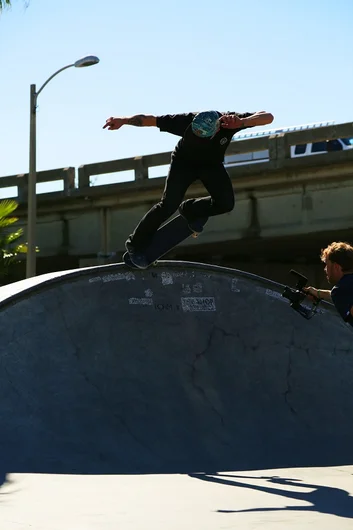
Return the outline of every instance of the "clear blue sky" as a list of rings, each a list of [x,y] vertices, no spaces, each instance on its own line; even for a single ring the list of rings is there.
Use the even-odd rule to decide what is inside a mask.
[[[124,127],[119,131],[102,130],[106,118],[140,113],[163,114],[212,109],[245,111],[268,110],[276,116],[272,127],[328,120],[339,122],[352,121],[353,70],[351,56],[353,48],[353,3],[349,0],[296,0],[137,0],[131,1],[105,0],[30,0],[26,10],[23,0],[12,0],[13,8],[0,16],[1,111],[0,116],[0,176],[28,172],[29,112],[30,83],[36,83],[38,89],[53,72],[87,54],[99,55],[100,64],[84,69],[69,68],[52,80],[39,96],[37,120],[37,170],[83,164],[171,150],[178,139],[156,129]]]

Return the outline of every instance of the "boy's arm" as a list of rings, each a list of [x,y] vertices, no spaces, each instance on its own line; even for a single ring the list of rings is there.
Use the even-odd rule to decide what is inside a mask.
[[[331,290],[316,289],[316,288],[309,286],[303,289],[303,290],[309,297],[313,296],[317,298],[328,302],[332,302],[331,294]]]

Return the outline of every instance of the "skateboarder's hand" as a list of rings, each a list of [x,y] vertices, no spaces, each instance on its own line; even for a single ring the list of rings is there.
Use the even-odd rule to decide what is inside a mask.
[[[231,114],[229,115],[223,115],[220,119],[220,121],[221,127],[231,129],[238,129],[243,127],[243,120],[236,115],[235,114]]]
[[[108,128],[108,130],[117,130],[121,128],[126,122],[127,121],[123,118],[117,118],[111,117],[107,119],[105,124],[103,127],[103,129]]]

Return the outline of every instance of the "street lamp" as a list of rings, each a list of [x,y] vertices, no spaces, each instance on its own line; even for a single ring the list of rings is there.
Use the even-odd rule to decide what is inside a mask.
[[[27,231],[27,247],[26,274],[27,279],[36,275],[36,215],[36,127],[36,116],[37,100],[40,93],[49,82],[58,74],[64,70],[71,67],[81,68],[93,65],[99,63],[99,58],[95,56],[87,56],[78,60],[74,63],[61,68],[48,78],[41,88],[36,93],[36,84],[30,85],[30,131],[29,154],[29,167],[28,190],[28,208]]]

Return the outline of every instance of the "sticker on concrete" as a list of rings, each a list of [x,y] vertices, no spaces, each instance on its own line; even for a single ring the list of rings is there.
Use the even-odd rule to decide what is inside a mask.
[[[277,299],[282,301],[285,302],[285,300],[283,296],[282,298],[282,294],[276,291],[274,291],[270,289],[266,289],[265,292],[266,295]]]
[[[182,284],[182,294],[190,294],[193,292],[199,294],[201,294],[203,290],[202,282],[201,284],[200,282],[192,285],[188,284]]]
[[[129,304],[132,305],[142,305],[147,306],[145,305],[151,306],[153,305],[153,301],[152,298],[129,298]]]
[[[89,279],[89,283],[93,283],[103,281],[103,283],[112,282],[112,281],[127,280],[125,281],[135,280],[135,276],[133,272],[129,272],[125,273],[119,273],[106,275],[102,277],[100,276],[92,278]]]
[[[131,280],[135,280],[135,276],[133,272],[128,272],[126,273],[119,273],[106,275],[102,277],[102,279],[104,283],[109,282],[123,280],[129,281]]]
[[[233,278],[231,284],[231,291],[234,292],[240,292],[240,289],[238,287],[238,280],[239,282],[238,278]]]
[[[163,272],[161,273],[162,285],[169,285],[173,284],[173,278],[172,274],[171,274],[167,272]]]
[[[98,282],[102,280],[101,277],[93,277],[95,278],[90,278],[89,281],[89,283],[94,283]]]
[[[154,309],[157,311],[161,312],[172,311],[180,311],[180,306],[179,304],[163,303],[155,303],[154,305]]]
[[[182,294],[191,294],[191,288],[189,284],[182,284]]]
[[[196,293],[201,294],[203,289],[202,283],[195,283],[192,288],[193,292]]]
[[[216,306],[214,297],[182,297],[181,302],[182,308],[184,312],[190,312],[211,311],[216,311]]]

